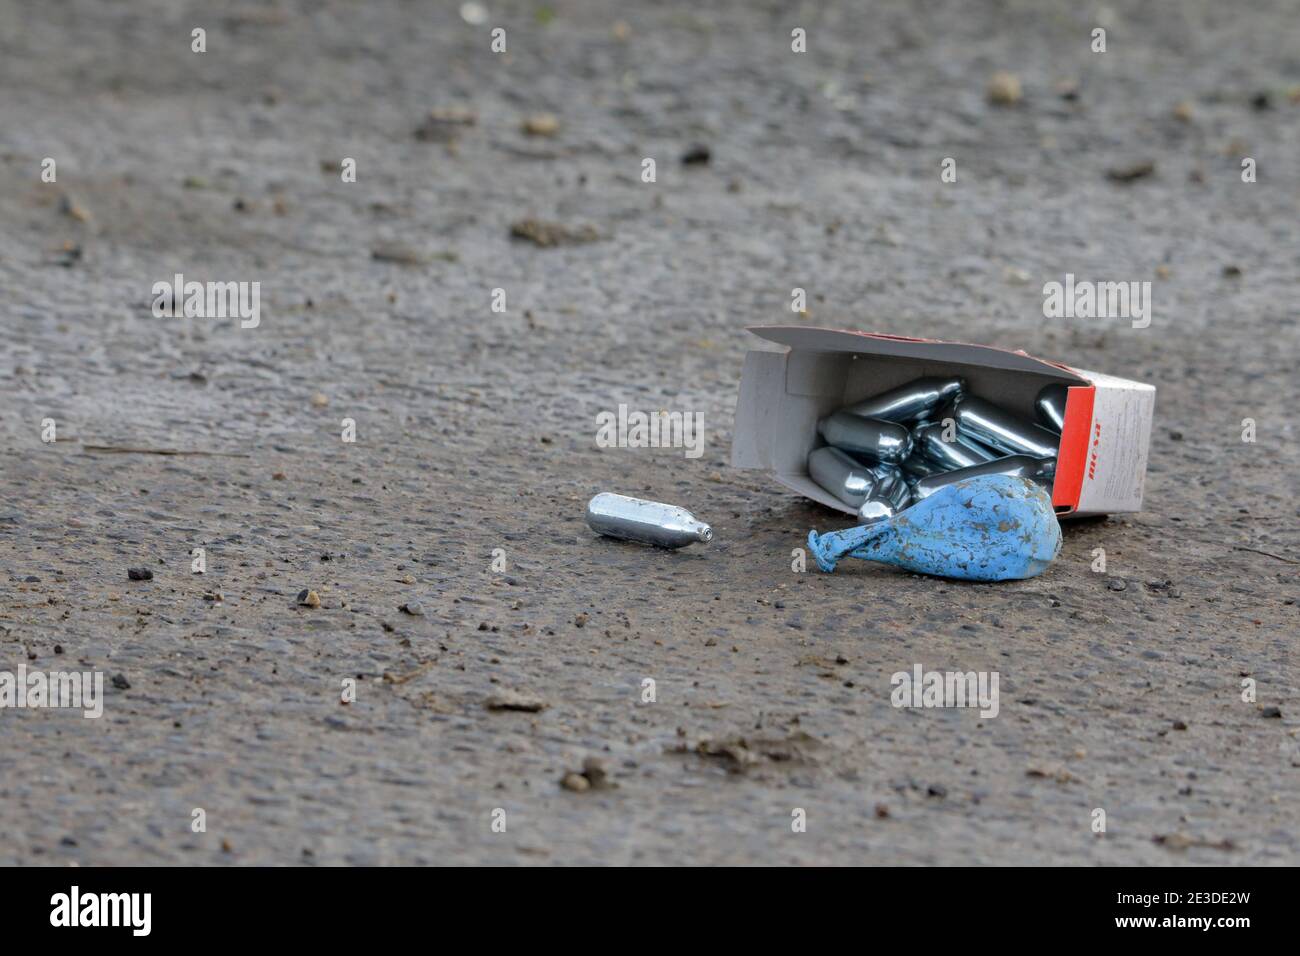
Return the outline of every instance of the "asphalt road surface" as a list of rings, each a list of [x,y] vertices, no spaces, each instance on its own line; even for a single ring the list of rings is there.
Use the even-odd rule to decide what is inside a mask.
[[[0,709],[0,862],[30,864],[737,863],[1294,864],[1300,859],[1298,383],[1300,244],[1300,24],[1289,2],[777,4],[444,3],[74,3],[0,5],[0,671],[99,671],[105,680],[102,718],[66,709]],[[1061,557],[1042,577],[1006,585],[961,584],[853,561],[832,575],[791,570],[791,550],[847,520],[729,463],[736,386],[753,325],[794,322],[987,343],[1151,383],[1158,388],[1144,511],[1067,525]],[[603,489],[677,503],[712,524],[715,540],[673,554],[596,538],[582,522],[586,499]],[[1043,317],[1043,285],[1065,277],[1152,282],[1151,324]],[[891,707],[890,674],[924,668],[999,673],[1000,713]],[[597,415],[623,405],[703,414],[704,450],[598,448]],[[260,282],[257,319],[154,315],[155,282]],[[807,314],[791,315],[793,288],[807,290]]]

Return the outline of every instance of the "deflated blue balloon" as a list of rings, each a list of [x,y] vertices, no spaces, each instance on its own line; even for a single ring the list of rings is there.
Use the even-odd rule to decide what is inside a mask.
[[[846,556],[892,564],[920,574],[975,581],[996,581],[1029,578],[1042,573],[1060,552],[1061,534],[1049,495],[1036,483],[1022,478],[1004,475],[987,475],[959,481],[945,487],[890,518],[868,525],[822,535],[810,531],[809,545],[822,571],[832,572],[840,559]]]

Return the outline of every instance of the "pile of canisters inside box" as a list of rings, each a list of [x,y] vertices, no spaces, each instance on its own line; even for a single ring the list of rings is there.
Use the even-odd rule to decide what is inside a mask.
[[[843,408],[820,420],[817,429],[827,444],[812,451],[807,459],[810,478],[832,495],[857,511],[862,524],[889,518],[949,484],[970,477],[994,474],[1019,476],[1040,483],[1050,495],[1064,415],[1067,387],[1059,384],[1048,385],[1038,395],[1034,406],[1041,424],[1032,423],[968,392],[963,378],[925,377]]]

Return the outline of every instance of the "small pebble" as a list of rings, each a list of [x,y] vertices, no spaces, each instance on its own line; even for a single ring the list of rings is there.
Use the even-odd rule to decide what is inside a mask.
[[[575,792],[584,792],[590,789],[591,785],[589,780],[581,774],[571,772],[566,774],[562,779],[561,784],[565,789]]]
[[[485,701],[486,709],[494,711],[516,711],[533,713],[542,711],[548,706],[546,702],[540,698],[523,692],[508,690],[504,690],[488,697]]]
[[[584,760],[582,774],[592,786],[598,788],[604,786],[608,783],[608,775],[604,763],[600,758],[589,757]]]
[[[1021,81],[1016,74],[1004,71],[998,71],[991,76],[987,89],[987,94],[989,101],[997,105],[1013,105],[1021,101],[1022,97]]]
[[[448,107],[431,110],[427,117],[414,131],[415,139],[424,142],[445,142],[453,141],[461,131],[477,124],[477,115],[473,110],[462,107]],[[337,163],[332,163],[330,167],[331,171],[337,169]]]
[[[67,194],[63,194],[60,198],[60,211],[65,215],[79,222],[88,222],[91,218],[90,213],[73,198]]]
[[[1155,170],[1155,161],[1148,159],[1142,159],[1116,165],[1108,168],[1106,174],[1112,181],[1121,182],[1131,182],[1151,175]]]
[[[522,124],[523,131],[528,135],[548,137],[554,135],[559,131],[560,125],[558,118],[552,113],[538,113],[527,117]]]
[[[708,164],[711,160],[711,151],[708,146],[697,144],[690,147],[681,157],[681,163],[684,165],[701,165]]]
[[[425,265],[429,261],[426,255],[413,247],[404,243],[395,241],[377,243],[372,249],[371,254],[373,260],[409,266]]]
[[[543,248],[548,248],[568,244],[577,244],[594,242],[600,239],[600,233],[592,226],[585,224],[574,226],[531,218],[527,218],[512,223],[510,231],[512,238],[527,240]]]

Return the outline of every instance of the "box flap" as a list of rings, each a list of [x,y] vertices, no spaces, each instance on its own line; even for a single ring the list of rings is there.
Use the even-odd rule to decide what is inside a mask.
[[[782,405],[785,379],[786,355],[782,353],[751,351],[746,357],[735,415],[731,459],[732,467],[740,469],[773,468],[776,456],[772,446],[776,433],[769,427],[762,427],[775,419]]]
[[[840,330],[800,326],[750,326],[748,330],[762,338],[795,349],[816,351],[898,356],[924,360],[972,364],[995,368],[1061,375],[1075,379],[1081,384],[1088,384],[1088,380],[1071,367],[1034,358],[1021,351],[1012,351],[994,347],[848,330]]]
[[[846,514],[856,516],[857,512],[855,508],[850,507],[823,489],[805,474],[789,473],[775,473],[774,478],[780,484],[806,498],[813,500],[826,507]]]
[[[838,356],[821,356],[783,352],[752,351],[747,353],[736,410],[732,447],[732,466],[740,469],[762,468],[785,474],[797,474],[805,471],[807,454],[821,441],[817,434],[817,421],[842,404],[842,370],[831,388],[817,381],[819,363],[824,374],[828,364],[833,367],[840,364]]]

